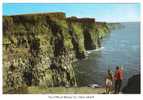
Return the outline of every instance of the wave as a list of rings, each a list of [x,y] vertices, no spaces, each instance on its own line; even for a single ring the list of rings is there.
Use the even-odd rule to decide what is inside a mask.
[[[88,50],[87,49],[86,54],[89,54],[96,51],[99,51],[105,48],[103,47],[100,48],[92,50]]]

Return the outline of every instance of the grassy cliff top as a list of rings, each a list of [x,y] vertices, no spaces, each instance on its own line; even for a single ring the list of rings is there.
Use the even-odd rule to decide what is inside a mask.
[[[32,17],[35,18],[33,17],[38,16],[41,17],[39,16],[43,17],[44,16],[45,17],[46,16],[53,19],[55,18],[58,19],[65,19],[66,18],[66,14],[63,12],[52,12],[50,13],[37,13],[25,14],[13,15],[7,16],[3,16],[4,18],[7,17]]]
[[[87,23],[95,23],[95,18],[89,18],[87,17],[83,18],[79,18],[74,16],[70,17],[66,17],[66,14],[63,12],[54,12],[46,13],[42,12],[44,13],[37,13],[23,14],[13,15],[7,16],[3,16],[4,18],[7,17],[29,17],[42,16],[46,16],[53,19],[55,18],[58,19],[68,19],[66,20],[74,22]]]

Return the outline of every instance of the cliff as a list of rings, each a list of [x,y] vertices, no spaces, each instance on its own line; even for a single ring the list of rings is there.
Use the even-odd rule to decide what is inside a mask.
[[[81,48],[83,50],[90,50],[95,49],[100,47],[100,43],[99,34],[97,31],[96,24],[94,18],[82,18],[70,17],[72,18],[67,18],[67,20],[70,24],[71,22],[71,29],[76,30],[76,29],[78,30],[74,32],[78,35],[76,36],[79,36],[79,41],[81,45],[82,43]]]
[[[98,28],[95,19],[89,18],[66,18],[65,13],[58,12],[56,13],[51,13],[31,14],[21,15],[7,16],[3,16],[3,73],[4,71],[3,78],[3,87],[9,89],[7,90],[16,89],[25,86],[34,86],[32,85],[39,86],[49,87],[58,86],[76,86],[76,79],[73,67],[72,66],[73,61],[85,58],[85,51],[88,50],[99,48],[101,45],[100,39],[105,35],[102,35],[109,31],[107,27],[109,27],[105,24],[100,23],[102,26]]]

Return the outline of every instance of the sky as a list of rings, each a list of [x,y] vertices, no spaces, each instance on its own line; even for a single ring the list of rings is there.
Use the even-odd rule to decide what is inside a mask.
[[[45,3],[47,4],[37,3],[4,3],[3,6],[3,14],[4,16],[9,15],[25,14],[34,13],[40,13],[57,12],[65,12],[67,17],[74,16],[81,17],[79,18],[86,17],[91,17],[96,19],[96,21],[114,22],[131,22],[140,21],[140,5],[139,3],[123,4],[114,4],[108,3],[102,4],[98,3],[92,4],[56,4],[51,4]]]

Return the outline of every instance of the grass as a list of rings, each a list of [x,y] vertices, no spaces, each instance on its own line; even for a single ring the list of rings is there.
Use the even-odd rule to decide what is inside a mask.
[[[28,93],[31,94],[101,94],[105,92],[105,89],[103,88],[97,88],[83,87],[72,87],[68,88],[64,87],[56,87],[46,88],[42,87],[44,88],[38,87],[29,87],[28,89]]]
[[[8,92],[7,93],[6,88],[4,88],[3,93],[6,94],[103,94],[105,92],[105,88],[98,88],[84,87],[68,87],[70,88],[62,87],[39,87],[33,86],[31,87],[27,87],[19,88],[18,90],[14,91],[13,90]]]

